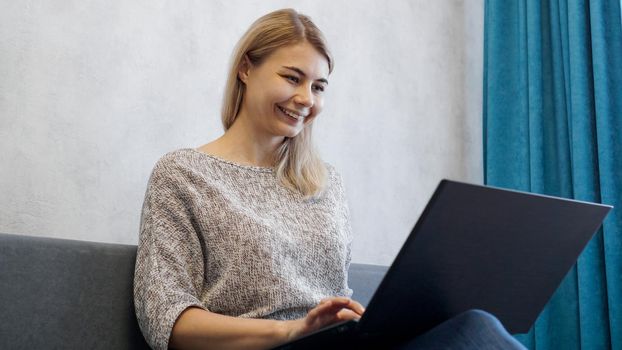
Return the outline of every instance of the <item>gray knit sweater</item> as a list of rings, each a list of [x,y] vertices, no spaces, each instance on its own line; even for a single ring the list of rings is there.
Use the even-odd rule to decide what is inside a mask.
[[[219,314],[251,318],[290,319],[302,317],[323,298],[329,296],[351,296],[352,292],[347,285],[347,272],[350,259],[351,234],[346,201],[340,176],[328,165],[329,179],[326,191],[319,199],[303,200],[301,195],[282,186],[276,179],[273,169],[235,164],[191,149],[183,149],[166,154],[155,165],[149,181],[142,213],[134,283],[134,296],[137,319],[145,338],[154,349],[166,349],[173,325],[182,311],[193,305]]]

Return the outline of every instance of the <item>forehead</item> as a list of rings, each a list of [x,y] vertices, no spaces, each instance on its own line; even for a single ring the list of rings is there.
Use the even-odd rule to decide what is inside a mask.
[[[305,41],[300,43],[279,48],[268,57],[264,63],[275,68],[286,67],[295,67],[300,69],[313,80],[323,78],[327,78],[329,73],[329,68],[328,61],[324,55],[309,43]]]

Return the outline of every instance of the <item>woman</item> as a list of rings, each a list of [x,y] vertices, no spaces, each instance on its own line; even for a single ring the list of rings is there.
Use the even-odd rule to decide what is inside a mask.
[[[257,20],[242,38],[235,51],[225,93],[222,115],[225,132],[222,137],[197,149],[183,149],[164,155],[155,166],[148,185],[142,216],[134,286],[136,313],[142,331],[150,345],[157,349],[175,348],[192,349],[268,349],[335,322],[359,318],[365,310],[359,303],[350,299],[352,292],[347,286],[351,236],[344,190],[340,177],[332,167],[322,162],[311,146],[312,122],[322,110],[323,97],[333,65],[333,60],[320,31],[309,18],[292,10],[281,10],[269,14]],[[436,339],[433,332],[419,339]]]

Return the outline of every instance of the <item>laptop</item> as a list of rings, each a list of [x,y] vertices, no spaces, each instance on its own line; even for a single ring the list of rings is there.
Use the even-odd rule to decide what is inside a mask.
[[[530,328],[578,257],[597,230],[612,207],[604,205],[447,180],[442,180],[438,186],[379,286],[360,320],[335,324],[278,347],[277,349],[306,349],[331,348],[349,344],[373,344],[374,339],[410,339],[469,309],[485,310],[496,316],[511,334],[526,333]]]

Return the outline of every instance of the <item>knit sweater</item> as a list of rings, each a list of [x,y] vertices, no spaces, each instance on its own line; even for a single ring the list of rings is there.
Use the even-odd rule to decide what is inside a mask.
[[[276,178],[273,168],[240,165],[191,149],[182,149],[165,155],[156,164],[149,180],[142,212],[134,282],[134,295],[137,320],[146,339],[153,349],[166,349],[174,322],[186,308],[193,306],[224,315],[249,318],[293,319],[302,317],[323,298],[330,296],[351,296],[352,292],[347,285],[347,271],[349,266],[351,234],[344,190],[339,174],[329,164],[327,188],[319,198],[305,200],[302,195],[281,185]]]

